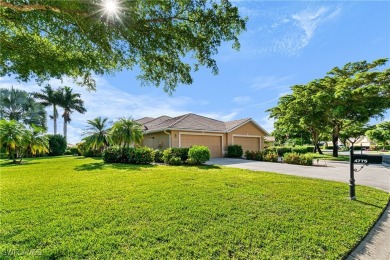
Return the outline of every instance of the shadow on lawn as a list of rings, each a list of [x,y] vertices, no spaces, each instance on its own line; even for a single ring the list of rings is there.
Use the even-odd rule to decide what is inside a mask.
[[[370,206],[372,206],[378,208],[383,209],[383,207],[369,203],[359,200],[357,200],[355,201],[365,205]]]
[[[115,164],[107,164],[103,162],[98,162],[96,163],[89,163],[80,165],[75,167],[76,172],[77,171],[87,171],[102,170],[103,168],[108,169],[116,169],[134,171],[138,171],[142,169],[143,168],[148,168],[157,167],[154,165],[141,165],[123,164],[119,164],[121,163]]]
[[[14,163],[11,161],[3,161],[0,163],[0,167],[2,168],[11,167],[19,167],[28,166],[34,164],[39,164],[39,162],[33,162],[28,160],[24,160],[20,163]]]

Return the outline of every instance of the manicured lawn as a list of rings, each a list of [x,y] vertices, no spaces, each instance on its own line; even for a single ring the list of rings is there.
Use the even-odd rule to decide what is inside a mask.
[[[359,201],[349,201],[347,184],[270,173],[218,167],[186,167],[105,165],[99,160],[76,157],[56,157],[58,158],[30,160],[24,165],[1,164],[1,224],[0,239],[2,255],[16,255],[29,260],[34,254],[39,258],[73,258],[106,259],[113,258],[150,259],[183,258],[187,259],[212,258],[267,259],[304,258],[339,259],[345,256],[363,237],[380,214],[388,201],[388,193],[371,188],[357,186]]]
[[[328,160],[337,161],[349,161],[349,155],[339,155],[338,157],[334,157],[330,154],[326,154],[326,153],[322,155],[317,153],[307,153],[313,156],[315,160],[316,159]]]

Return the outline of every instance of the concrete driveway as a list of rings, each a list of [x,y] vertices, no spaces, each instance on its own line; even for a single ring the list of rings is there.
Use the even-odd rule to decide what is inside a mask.
[[[349,162],[324,161],[320,160],[318,162],[314,160],[314,166],[303,166],[280,163],[276,163],[253,161],[243,159],[223,158],[214,158],[206,163],[230,167],[253,170],[256,171],[265,171],[298,176],[315,178],[349,183]],[[370,164],[359,171],[355,173],[355,181],[356,185],[362,185],[374,187],[390,192],[390,166],[385,164],[380,165]],[[355,164],[355,169],[360,169],[362,165]]]
[[[315,161],[315,166],[304,166],[292,165],[281,163],[275,163],[252,161],[242,159],[222,158],[213,158],[206,164],[246,169],[257,171],[265,171],[291,175],[338,181],[340,182],[349,183],[349,162]],[[390,205],[388,205],[381,217],[372,229],[358,246],[347,258],[347,260],[390,260]],[[374,187],[385,191],[390,192],[390,165],[386,164],[380,165],[372,165],[366,166],[358,172],[355,173],[355,181],[356,185],[362,185]],[[355,164],[355,169],[360,169],[361,165]],[[359,198],[358,192],[356,197]]]

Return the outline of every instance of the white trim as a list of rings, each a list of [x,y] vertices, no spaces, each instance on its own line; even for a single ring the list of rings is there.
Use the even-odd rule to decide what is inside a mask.
[[[244,137],[255,138],[259,138],[259,148],[261,152],[262,148],[261,141],[261,136],[257,135],[247,135],[237,134],[233,134],[232,137],[232,145],[234,145],[234,138],[237,137]]]
[[[202,136],[216,136],[221,137],[221,152],[223,157],[224,151],[224,134],[214,134],[204,133],[204,130],[202,133],[192,132],[179,132],[179,148],[181,148],[181,136],[184,135]]]

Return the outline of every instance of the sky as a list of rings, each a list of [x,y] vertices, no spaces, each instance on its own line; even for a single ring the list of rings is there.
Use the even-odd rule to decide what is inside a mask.
[[[247,30],[239,36],[241,48],[238,52],[231,48],[232,42],[223,42],[215,58],[219,68],[219,74],[215,76],[210,70],[205,68],[193,73],[193,85],[180,85],[171,97],[160,88],[141,86],[141,82],[136,79],[137,71],[123,71],[112,75],[95,77],[97,84],[97,92],[89,92],[84,88],[77,86],[70,80],[50,80],[52,87],[67,85],[73,87],[74,92],[80,93],[87,110],[85,114],[72,113],[68,130],[68,143],[76,144],[84,137],[83,133],[87,126],[87,121],[100,116],[107,117],[113,121],[121,117],[130,117],[137,119],[144,117],[176,116],[188,113],[194,113],[224,121],[246,118],[251,118],[268,131],[273,131],[273,122],[266,110],[275,106],[281,96],[290,93],[290,87],[297,84],[305,84],[315,79],[323,77],[334,67],[340,67],[349,62],[366,60],[371,61],[381,58],[390,57],[390,1],[278,1],[236,0],[232,3],[238,7],[241,15],[248,17]],[[32,92],[43,89],[34,82],[17,82],[11,77],[0,78],[0,88],[17,88]],[[53,121],[48,119],[49,133],[53,133]],[[62,118],[60,116],[57,129],[62,132]],[[390,111],[385,116],[385,120],[390,120]],[[53,112],[48,108],[48,114]]]

